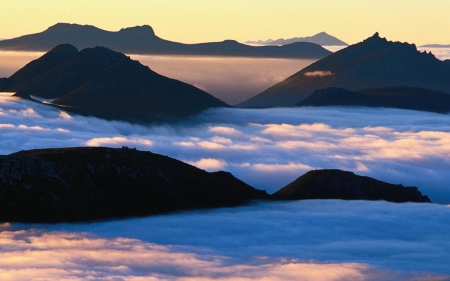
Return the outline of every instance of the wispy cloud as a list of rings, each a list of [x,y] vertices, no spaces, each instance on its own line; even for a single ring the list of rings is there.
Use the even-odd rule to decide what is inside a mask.
[[[317,77],[332,76],[333,74],[332,72],[328,71],[314,71],[312,72],[306,72],[304,75],[308,77]]]

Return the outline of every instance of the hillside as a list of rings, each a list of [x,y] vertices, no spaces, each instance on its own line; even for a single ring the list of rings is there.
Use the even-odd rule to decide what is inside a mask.
[[[67,221],[80,221],[140,216],[192,209],[242,205],[253,199],[266,199],[270,197],[263,191],[257,190],[237,179],[227,172],[210,173],[169,157],[124,147],[120,149],[83,147],[79,148],[45,149],[24,151],[0,157],[0,221],[54,222]]]
[[[292,200],[307,199],[334,199],[357,200],[382,200],[394,202],[430,202],[429,198],[421,194],[416,187],[405,187],[400,184],[396,185],[383,182],[369,177],[359,176],[351,172],[336,170],[314,170],[306,173],[294,181],[273,194],[274,199]]]
[[[353,91],[360,89],[389,87],[400,85],[450,93],[450,60],[440,61],[432,53],[419,52],[415,45],[404,43],[388,41],[377,34],[359,43],[350,46],[314,63],[259,94],[237,105],[239,107],[263,107],[292,106],[300,102],[317,90],[329,87],[341,87]]]
[[[445,93],[436,91],[412,87],[398,86],[393,87],[377,88],[363,89],[355,91],[350,91],[343,88],[337,88],[331,87],[315,91],[296,106],[356,106],[379,107],[384,107],[415,110],[426,111],[441,113],[445,113],[450,112],[450,95]]]
[[[132,60],[123,54],[101,47],[89,48],[78,51],[73,45],[64,44],[56,47],[41,57],[31,62],[8,78],[0,80],[0,91],[18,92],[15,95],[24,98],[37,97],[54,100],[51,104],[67,111],[79,114],[107,119],[122,120],[135,123],[162,122],[178,120],[212,107],[230,107],[224,102],[193,86],[158,74],[137,61]]]

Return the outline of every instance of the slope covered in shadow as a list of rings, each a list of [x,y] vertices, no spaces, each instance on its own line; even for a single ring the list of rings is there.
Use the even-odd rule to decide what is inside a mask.
[[[151,215],[184,210],[243,205],[252,200],[344,199],[363,200],[384,200],[394,202],[430,202],[427,196],[423,196],[417,188],[390,184],[367,177],[358,176],[350,172],[335,170],[320,170],[310,171],[272,195],[247,185],[229,173],[220,171],[211,173],[166,156],[124,147],[120,149],[97,147],[43,149],[23,151],[0,157],[0,221],[17,222],[56,222],[83,221]]]
[[[149,215],[182,210],[241,205],[253,199],[266,199],[270,197],[265,191],[257,190],[226,172],[209,173],[190,165],[166,156],[123,147],[122,149],[85,147],[79,148],[45,149],[24,151],[0,157],[0,221],[56,222],[63,221],[80,221]]]
[[[285,200],[314,199],[335,199],[358,200],[382,200],[394,202],[430,202],[429,198],[421,194],[416,187],[405,187],[400,184],[396,185],[383,182],[369,177],[359,176],[351,172],[339,170],[328,170],[316,170],[310,171],[301,176],[294,181],[273,194],[274,199]]]
[[[17,96],[24,98],[37,97],[54,100],[52,104],[70,112],[102,118],[144,123],[148,122],[177,120],[195,114],[212,107],[229,107],[224,102],[193,86],[158,74],[137,61],[132,60],[123,54],[101,47],[89,48],[79,51],[74,46],[67,44],[63,44],[56,47],[38,59],[29,63],[10,77],[0,81],[0,91],[17,92]]]
[[[442,92],[413,87],[397,86],[392,87],[378,88],[363,89],[355,91],[350,91],[343,88],[327,87],[329,88],[314,91],[312,94],[296,105],[300,106],[356,106],[379,107],[385,107],[426,111],[441,113],[445,113],[450,112],[450,95]]]
[[[359,43],[350,46],[314,63],[261,93],[241,103],[237,107],[263,107],[292,106],[302,101],[315,90],[331,87],[342,87],[353,91],[358,89],[387,87],[401,85],[438,91],[450,94],[450,60],[440,61],[431,53],[419,52],[414,44],[387,41],[377,34]]]

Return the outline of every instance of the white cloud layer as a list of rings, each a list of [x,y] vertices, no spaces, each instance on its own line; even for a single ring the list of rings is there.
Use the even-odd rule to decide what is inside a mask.
[[[315,280],[449,280],[450,276],[450,208],[444,205],[407,203],[401,204],[382,202],[327,200],[306,200],[296,202],[256,203],[251,206],[184,213],[115,221],[80,224],[34,225],[23,224],[3,225],[0,234],[0,280],[54,279],[87,280]]]
[[[69,114],[41,104],[0,95],[0,154],[7,154],[21,150],[52,147],[90,146],[133,147],[167,155],[198,166],[209,171],[224,169],[253,186],[273,192],[294,180],[308,170],[319,168],[335,168],[348,170],[395,184],[416,185],[435,202],[450,203],[450,172],[450,130],[449,115],[404,110],[359,108],[350,107],[261,109],[256,110],[236,109],[220,109],[210,110],[184,123],[172,125],[147,126],[133,125],[122,122],[111,122],[99,119]]]

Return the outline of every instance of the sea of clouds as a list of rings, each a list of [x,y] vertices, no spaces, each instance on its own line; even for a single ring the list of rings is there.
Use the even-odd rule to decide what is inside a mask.
[[[5,280],[155,280],[347,280],[450,280],[450,207],[436,204],[405,203],[399,204],[385,202],[326,200],[306,200],[293,202],[259,203],[244,207],[209,210],[105,222],[48,225],[36,224],[4,224],[0,226],[0,279]]]
[[[357,174],[369,176],[391,183],[416,186],[434,202],[450,203],[450,128],[449,115],[397,109],[351,107],[252,109],[214,109],[180,123],[170,125],[144,126],[73,115],[39,103],[12,98],[6,93],[0,96],[0,154],[7,154],[22,150],[41,148],[85,146],[132,147],[170,156],[209,171],[224,170],[231,172],[240,179],[257,188],[264,189],[271,194],[311,169],[333,168],[353,171]]]
[[[447,205],[450,201],[450,128],[449,115],[394,109],[351,107],[255,109],[213,109],[177,124],[152,126],[144,126],[73,115],[39,103],[16,99],[7,94],[0,94],[0,155],[27,149],[79,146],[126,146],[168,155],[209,171],[226,170],[253,186],[272,193],[313,168],[338,168],[397,184],[415,185],[434,202],[442,204],[425,204],[327,200],[312,200],[278,203],[256,203],[250,206],[104,222],[47,225],[9,224],[0,225],[0,280],[7,280],[319,280],[450,280],[450,210]],[[441,51],[440,59],[448,57],[448,53]]]

